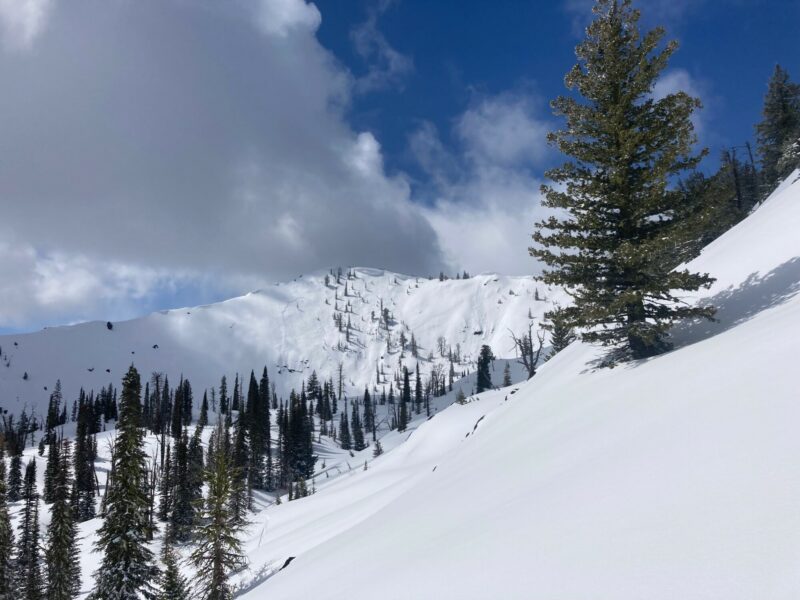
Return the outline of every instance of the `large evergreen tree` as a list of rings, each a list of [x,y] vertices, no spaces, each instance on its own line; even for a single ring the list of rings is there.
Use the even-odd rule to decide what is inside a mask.
[[[800,85],[792,82],[787,71],[777,64],[769,83],[768,90],[764,100],[763,119],[756,127],[759,154],[762,170],[763,191],[765,195],[771,192],[779,182],[799,165],[781,159],[790,152],[792,147],[800,138]]]
[[[14,452],[11,457],[9,469],[7,492],[8,501],[15,502],[19,500],[21,496],[22,484],[21,453]]]
[[[0,437],[0,600],[13,600],[17,597],[15,584],[13,555],[14,537],[8,507],[4,449],[5,441]]]
[[[68,441],[64,441],[60,451],[61,463],[54,486],[53,503],[51,509],[51,517],[47,533],[47,545],[45,554],[47,574],[47,600],[71,600],[78,595],[80,581],[80,570],[76,540],[77,529],[73,510],[69,503],[72,486],[72,479],[70,475],[70,450]]]
[[[187,430],[184,428],[182,435],[175,443],[175,456],[172,480],[174,484],[174,497],[171,515],[171,533],[177,541],[185,541],[189,539],[191,532],[195,513],[193,492],[190,485],[189,443]]]
[[[23,509],[20,530],[16,569],[18,597],[22,600],[41,600],[43,596],[43,583],[41,567],[41,557],[39,537],[39,520],[38,516],[39,504],[39,496],[36,483],[36,460],[31,458],[25,470],[23,498],[25,503]]]
[[[98,533],[96,547],[103,555],[100,567],[95,574],[95,587],[90,597],[93,600],[128,600],[151,599],[155,597],[154,582],[158,581],[158,571],[153,562],[153,554],[146,544],[150,531],[148,498],[146,492],[147,472],[143,447],[143,432],[139,428],[141,408],[141,385],[139,373],[132,365],[123,379],[119,411],[118,434],[116,439],[114,455],[114,481],[106,495],[106,517]]]
[[[92,405],[86,399],[85,394],[81,391],[78,406],[74,461],[74,473],[77,501],[76,511],[78,520],[82,522],[94,518],[96,513],[95,502],[95,474],[94,463],[96,452],[95,438],[91,435],[92,418]]]
[[[237,535],[245,524],[232,508],[232,502],[237,493],[236,487],[243,479],[235,473],[236,469],[230,462],[227,453],[217,448],[210,458],[206,477],[208,492],[203,511],[195,532],[197,546],[189,557],[197,572],[197,578],[194,590],[201,600],[232,600],[232,591],[228,581],[230,574],[243,568],[246,564],[246,559],[242,552],[240,543]],[[219,425],[217,431],[219,440],[224,434]]]
[[[575,303],[564,311],[573,326],[584,328],[583,339],[618,348],[617,357],[645,358],[666,350],[665,335],[673,321],[688,317],[712,317],[713,308],[682,305],[674,293],[708,286],[713,280],[707,275],[675,270],[675,247],[681,245],[687,235],[680,205],[685,196],[670,186],[672,179],[698,164],[704,152],[694,156],[691,149],[696,140],[690,116],[701,103],[681,91],[657,100],[651,95],[657,79],[677,45],[673,41],[660,48],[664,32],[660,27],[641,37],[638,26],[639,12],[631,7],[631,0],[598,0],[594,10],[596,18],[587,29],[587,37],[576,49],[578,63],[565,77],[566,86],[580,94],[584,102],[573,96],[560,97],[552,103],[557,114],[566,117],[567,127],[548,136],[572,160],[546,173],[557,185],[543,186],[544,206],[566,212],[568,218],[553,216],[538,224],[531,253],[550,267],[541,277],[548,283],[568,287]]]
[[[479,355],[477,367],[476,394],[492,388],[491,369],[491,364],[495,357],[494,356],[491,349],[488,345],[483,345]]]

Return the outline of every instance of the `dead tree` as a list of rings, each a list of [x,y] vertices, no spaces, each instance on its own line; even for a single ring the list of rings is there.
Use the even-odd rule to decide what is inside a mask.
[[[536,370],[539,363],[545,337],[543,332],[537,331],[535,343],[532,330],[532,324],[528,324],[528,332],[519,337],[512,331],[509,330],[516,350],[519,358],[518,362],[524,366],[528,374],[528,380],[536,374]]]

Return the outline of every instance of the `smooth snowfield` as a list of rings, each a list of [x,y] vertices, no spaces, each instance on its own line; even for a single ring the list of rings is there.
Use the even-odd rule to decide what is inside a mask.
[[[800,393],[796,367],[800,347],[800,183],[797,172],[760,209],[706,249],[690,267],[716,275],[718,282],[701,296],[720,305],[720,323],[687,325],[676,330],[676,351],[651,360],[612,369],[593,370],[590,365],[600,351],[577,343],[549,362],[514,394],[507,390],[487,393],[465,406],[452,405],[413,433],[411,439],[363,472],[340,480],[310,498],[261,512],[248,547],[252,569],[288,554],[298,557],[289,566],[244,594],[247,600],[297,598],[442,598],[611,599],[795,599],[800,597]],[[376,499],[392,483],[402,487],[376,511]],[[315,506],[326,516],[315,522]],[[347,524],[328,530],[330,521]]]

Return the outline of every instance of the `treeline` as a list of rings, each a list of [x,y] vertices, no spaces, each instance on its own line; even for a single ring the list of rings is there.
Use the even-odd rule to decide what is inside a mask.
[[[257,491],[276,493],[277,503],[287,490],[289,501],[313,493],[317,458],[313,445],[326,435],[347,451],[361,451],[372,445],[375,457],[383,452],[378,436],[379,429],[404,431],[415,415],[431,415],[431,399],[451,391],[456,372],[452,360],[449,371],[438,365],[424,378],[418,364],[413,371],[405,367],[390,381],[384,376],[382,391],[350,399],[343,393],[345,374],[340,366],[338,381],[320,379],[314,370],[298,391],[292,390],[287,400],[278,397],[265,366],[259,378],[252,371],[248,379],[235,378],[231,388],[225,375],[217,388],[206,391],[197,403],[191,383],[183,377],[173,386],[166,375],[156,371],[142,387],[139,373],[132,366],[123,380],[120,394],[111,384],[96,394],[82,389],[68,412],[59,381],[51,394],[46,415],[40,423],[23,413],[18,421],[7,415],[0,433],[0,557],[1,597],[74,599],[80,580],[76,532],[78,524],[98,517],[104,519],[96,549],[104,553],[103,565],[95,574],[96,586],[91,598],[108,598],[111,589],[127,589],[133,598],[145,593],[166,599],[185,598],[191,587],[180,577],[174,545],[192,545],[192,560],[225,577],[196,584],[230,593],[226,578],[244,563],[233,533],[245,525]],[[99,456],[98,436],[109,424],[116,425],[117,435],[106,439],[110,463],[104,488],[94,467]],[[23,449],[35,446],[34,434],[41,429],[38,454],[44,457],[44,483],[40,494],[36,482],[36,458],[23,465]],[[163,533],[162,572],[156,570],[156,562],[146,546],[160,529]],[[38,539],[40,501],[50,507],[51,517],[45,544]],[[22,502],[18,535],[11,530],[8,505]],[[74,439],[66,439],[62,432],[68,423],[75,423]],[[219,553],[221,540],[231,546]],[[7,473],[5,455],[10,454]]]

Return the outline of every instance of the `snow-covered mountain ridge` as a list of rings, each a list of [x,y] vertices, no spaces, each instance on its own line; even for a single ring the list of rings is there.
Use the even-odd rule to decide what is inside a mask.
[[[24,406],[41,412],[57,379],[61,380],[65,400],[71,404],[80,387],[96,390],[113,382],[115,386],[132,362],[147,379],[152,371],[160,371],[176,382],[181,375],[188,378],[197,392],[218,385],[222,375],[247,374],[266,365],[278,393],[284,396],[316,370],[321,379],[336,378],[341,363],[347,391],[361,393],[366,386],[376,387],[380,370],[382,384],[396,372],[401,361],[411,369],[417,365],[408,348],[403,354],[400,348],[401,332],[409,343],[413,334],[418,345],[421,370],[427,375],[435,365],[450,366],[439,350],[439,339],[460,356],[457,372],[472,371],[481,345],[489,344],[497,356],[514,356],[510,331],[521,334],[532,321],[535,328],[560,294],[529,277],[513,277],[485,274],[466,279],[438,281],[401,275],[376,269],[357,268],[345,273],[340,279],[324,272],[304,276],[217,304],[159,312],[141,318],[115,323],[97,322],[50,328],[32,334],[0,336],[0,407],[18,413]],[[382,307],[389,311],[388,329],[382,317]],[[334,319],[335,314],[341,317],[341,329]]]

